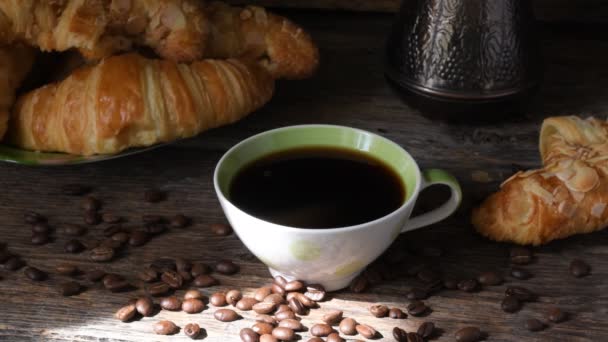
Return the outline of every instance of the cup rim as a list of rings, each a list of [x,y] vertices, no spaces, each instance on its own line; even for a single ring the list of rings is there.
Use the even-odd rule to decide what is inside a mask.
[[[216,165],[213,180],[215,191],[221,202],[224,201],[248,217],[265,224],[286,231],[314,234],[322,234],[353,231],[363,229],[371,225],[379,224],[396,216],[409,207],[416,199],[421,187],[421,174],[420,169],[416,161],[408,151],[395,142],[378,134],[361,129],[347,126],[326,124],[303,124],[301,125],[293,125],[276,128],[255,134],[239,142],[225,152]],[[410,197],[399,207],[388,214],[374,220],[350,226],[326,228],[321,229],[317,228],[295,227],[275,223],[261,219],[244,211],[237,206],[225,196],[219,185],[219,171],[227,157],[236,150],[256,139],[282,131],[294,129],[319,128],[329,128],[327,127],[351,130],[363,134],[367,134],[383,140],[389,144],[393,145],[412,161],[415,167],[416,179],[415,189]]]

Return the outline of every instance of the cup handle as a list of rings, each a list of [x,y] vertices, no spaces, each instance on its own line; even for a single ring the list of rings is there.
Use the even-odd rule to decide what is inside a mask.
[[[462,191],[460,186],[455,177],[445,171],[438,169],[430,169],[422,172],[422,182],[420,190],[421,191],[428,187],[435,185],[445,185],[451,188],[451,197],[443,204],[438,208],[431,211],[412,218],[407,222],[404,228],[402,228],[401,233],[409,231],[433,224],[442,220],[448,217],[456,211],[462,200]]]

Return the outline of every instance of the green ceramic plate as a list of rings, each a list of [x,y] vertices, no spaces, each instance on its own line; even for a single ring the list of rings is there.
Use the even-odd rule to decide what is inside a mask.
[[[154,146],[142,148],[130,149],[117,154],[107,155],[81,156],[62,153],[49,153],[28,151],[4,145],[0,145],[0,162],[6,162],[27,165],[49,166],[72,165],[98,162],[127,156],[144,152],[166,145],[166,143]]]

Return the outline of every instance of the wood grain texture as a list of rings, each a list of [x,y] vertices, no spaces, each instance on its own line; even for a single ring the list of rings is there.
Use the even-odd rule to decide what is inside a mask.
[[[536,14],[539,19],[547,21],[558,21],[581,22],[587,23],[592,22],[608,22],[608,3],[602,0],[580,0],[576,1],[564,0],[536,0],[534,3]],[[346,10],[355,11],[396,12],[400,6],[401,0],[300,0],[296,1],[290,0],[227,0],[227,2],[235,4],[254,4],[271,7],[302,8],[310,8],[328,10]]]
[[[546,26],[543,32],[546,64],[545,82],[528,116],[500,124],[479,126],[451,125],[426,119],[397,99],[385,83],[381,66],[383,42],[392,22],[389,14],[329,13],[284,13],[309,29],[321,47],[322,65],[317,76],[307,81],[279,83],[276,96],[268,106],[237,124],[205,133],[198,137],[137,156],[84,166],[37,168],[0,164],[0,239],[32,265],[51,271],[60,262],[72,261],[84,267],[97,267],[127,275],[160,256],[179,256],[207,262],[229,257],[242,267],[238,276],[220,276],[222,284],[205,292],[236,287],[247,291],[270,282],[266,268],[254,258],[235,236],[214,237],[207,224],[224,220],[213,190],[212,175],[215,164],[227,149],[246,137],[273,128],[294,124],[323,123],[353,126],[380,133],[407,148],[423,168],[441,167],[455,174],[463,183],[465,203],[455,216],[437,225],[400,236],[392,248],[410,250],[426,246],[441,246],[445,251],[443,257],[423,259],[439,267],[447,277],[469,278],[486,269],[506,273],[509,267],[507,257],[508,245],[489,242],[474,233],[469,223],[470,208],[519,166],[530,168],[540,165],[537,147],[537,134],[541,120],[548,115],[571,114],[606,116],[608,112],[608,42],[594,26],[580,26],[575,30],[560,25]],[[400,321],[373,318],[366,310],[371,304],[379,302],[403,308],[408,304],[404,294],[418,281],[402,276],[377,284],[370,293],[356,294],[341,290],[303,321],[309,328],[325,311],[340,308],[347,315],[377,328],[388,342],[394,325],[412,331],[424,321],[433,321],[442,332],[435,341],[454,341],[453,334],[460,327],[476,325],[489,334],[487,341],[608,341],[608,230],[555,242],[536,250],[537,260],[527,267],[535,276],[526,282],[509,279],[507,284],[473,294],[444,290],[426,301],[433,310],[427,317]],[[229,324],[214,321],[211,308],[195,315],[162,311],[157,316],[123,324],[112,317],[115,311],[138,292],[112,294],[84,281],[90,288],[82,294],[68,299],[58,295],[56,285],[66,278],[56,275],[41,283],[30,283],[21,272],[0,270],[0,341],[188,341],[182,333],[168,338],[151,334],[152,323],[163,318],[174,320],[180,326],[197,321],[207,332],[206,341],[238,341],[238,330],[253,323],[252,314],[242,314],[246,318]],[[79,182],[95,186],[95,194],[104,201],[104,209],[138,222],[141,214],[158,213],[166,216],[180,212],[193,217],[196,225],[182,230],[176,229],[140,248],[127,250],[116,262],[100,265],[87,261],[85,255],[69,255],[62,252],[63,238],[41,248],[29,245],[30,228],[21,221],[25,209],[34,209],[48,215],[52,224],[82,221],[79,200],[58,194],[60,185]],[[524,285],[542,294],[538,302],[526,304],[518,314],[505,314],[499,307],[506,285]],[[522,328],[526,318],[542,318],[550,305],[557,305],[569,312],[572,318],[536,334]],[[593,275],[579,280],[568,275],[568,264],[574,257],[586,260],[593,267]],[[143,203],[143,191],[154,186],[169,192],[168,200],[157,204]],[[428,208],[443,192],[424,194],[418,209]],[[487,172],[492,181],[485,183],[472,182],[471,173],[480,170]],[[394,269],[397,275],[421,258],[413,254]],[[89,236],[98,236],[103,226],[91,228]]]

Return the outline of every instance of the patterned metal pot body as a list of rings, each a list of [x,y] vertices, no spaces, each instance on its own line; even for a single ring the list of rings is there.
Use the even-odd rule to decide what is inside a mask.
[[[390,82],[398,88],[432,100],[463,105],[471,110],[471,105],[494,103],[521,98],[523,94],[528,94],[539,85],[542,73],[538,39],[536,33],[534,16],[530,0],[404,0],[396,23],[388,41],[386,75]]]

